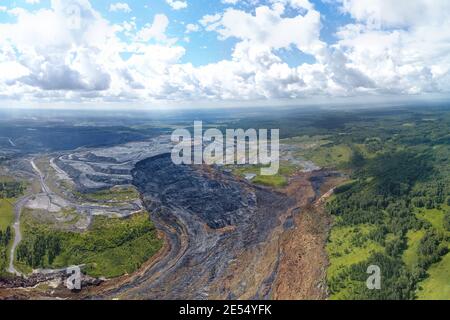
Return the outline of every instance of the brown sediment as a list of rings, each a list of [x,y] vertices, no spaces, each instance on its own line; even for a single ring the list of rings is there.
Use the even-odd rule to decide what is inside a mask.
[[[280,243],[281,257],[278,274],[274,284],[273,299],[290,300],[321,300],[327,298],[326,274],[328,259],[325,248],[331,224],[331,217],[326,212],[323,205],[328,197],[332,195],[335,187],[343,182],[345,178],[337,177],[330,177],[325,180],[316,194],[310,180],[311,175],[300,175],[294,179],[290,185],[286,188],[286,192],[297,199],[298,209],[292,211],[295,227],[291,230],[287,231],[282,235]]]
[[[177,257],[169,259],[164,258],[137,280],[104,297],[109,298],[117,297],[133,299],[199,299],[268,298],[273,278],[277,271],[279,249],[277,236],[282,228],[281,216],[294,204],[294,200],[284,193],[265,188],[259,188],[225,173],[209,168],[205,170],[200,167],[174,166],[167,154],[149,159],[138,164],[133,174],[136,185],[140,190],[148,211],[153,212],[152,216],[156,226],[163,227],[167,236],[169,226],[175,226],[177,231],[170,234],[167,238],[172,244],[171,250],[168,255]],[[182,241],[180,237],[180,230],[185,230],[186,241]],[[180,249],[182,243],[187,245]]]
[[[133,274],[106,281],[98,286],[87,288],[76,294],[64,292],[48,295],[71,299],[113,299],[117,298],[142,299],[325,299],[327,295],[325,276],[328,262],[325,247],[331,222],[330,218],[323,209],[323,205],[334,189],[344,179],[327,172],[299,173],[291,178],[288,187],[278,191],[254,186],[246,182],[224,174],[210,168],[195,171],[188,168],[171,167],[168,161],[160,157],[142,163],[138,177],[144,202],[152,215],[152,219],[165,241],[162,249]],[[228,212],[216,206],[216,201],[233,208]],[[14,290],[8,294],[31,295],[35,293]],[[187,178],[190,183],[186,187],[194,193],[183,192]],[[216,191],[225,193],[220,197],[215,197]],[[152,176],[144,176],[144,172],[152,172]],[[166,180],[178,176],[172,183]],[[192,201],[191,194],[197,197]]]
[[[290,300],[300,300],[307,299],[316,300],[325,299],[327,296],[325,280],[326,272],[328,261],[325,250],[325,246],[330,224],[330,220],[323,210],[311,207],[304,208],[301,214],[296,215],[295,219],[296,229],[284,233],[280,242],[282,256],[276,281],[275,280],[274,287],[273,299]]]

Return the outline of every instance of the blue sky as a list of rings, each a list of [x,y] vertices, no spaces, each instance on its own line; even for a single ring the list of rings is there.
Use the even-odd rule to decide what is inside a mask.
[[[179,37],[180,41],[187,50],[182,62],[191,62],[197,66],[230,58],[233,48],[237,41],[236,39],[218,40],[216,34],[209,32],[197,32],[189,34],[189,42],[183,41],[187,23],[196,24],[204,15],[219,13],[231,6],[218,0],[191,0],[186,9],[175,10],[164,0],[140,0],[122,1],[130,7],[131,12],[117,11],[113,12],[109,10],[111,5],[121,1],[101,0],[91,1],[92,6],[112,23],[119,23],[135,18],[138,28],[152,22],[155,14],[165,14],[171,22],[168,27],[167,34],[172,37]],[[338,27],[351,20],[350,16],[338,10],[338,4],[325,3],[320,0],[311,1],[322,14],[322,23],[321,38],[330,43],[335,41],[335,33]],[[313,57],[293,48],[289,50],[280,50],[279,54],[293,67],[305,62],[308,63],[315,62]],[[12,8],[19,6],[31,10],[35,10],[39,8],[50,8],[50,0],[42,0],[37,4],[30,4],[23,0],[2,0],[1,6]],[[0,12],[0,22],[10,22],[14,20],[9,14]],[[237,4],[233,7],[239,9],[253,9],[249,4]],[[270,5],[269,1],[260,1],[260,4]]]
[[[446,0],[413,0],[409,1],[371,0],[143,0],[71,0],[3,0],[0,4],[0,71],[0,99],[20,103],[110,103],[177,104],[196,101],[243,103],[296,103],[318,98],[347,97],[448,95],[450,60],[449,28],[450,6]],[[68,4],[75,5],[81,12],[82,24],[78,31],[65,25]]]

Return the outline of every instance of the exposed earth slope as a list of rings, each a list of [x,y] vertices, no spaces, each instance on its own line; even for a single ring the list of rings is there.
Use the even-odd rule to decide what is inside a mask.
[[[320,199],[343,180],[339,175],[325,171],[303,160],[282,170],[286,181],[285,186],[262,187],[251,182],[231,168],[203,166],[175,166],[166,152],[171,146],[166,136],[147,141],[102,148],[79,149],[74,151],[44,155],[18,163],[13,169],[29,172],[36,184],[35,195],[25,204],[28,227],[31,219],[56,226],[55,232],[66,232],[63,237],[73,237],[70,232],[88,232],[95,217],[128,219],[141,210],[147,211],[165,242],[163,248],[135,272],[104,281],[100,284],[94,279],[86,279],[95,286],[84,287],[80,293],[70,293],[60,282],[57,289],[45,289],[44,282],[48,284],[61,276],[58,270],[47,270],[45,276],[37,274],[26,282],[20,281],[7,284],[8,291],[1,292],[6,297],[33,298],[156,299],[320,299],[328,297],[324,274],[328,263],[324,248],[330,223],[329,218],[323,211]],[[283,155],[285,161],[291,161],[296,148],[292,146]],[[135,195],[126,189],[131,185],[140,193]],[[29,289],[14,289],[16,283]],[[243,174],[253,168],[240,168]],[[38,290],[29,290],[41,282]],[[75,225],[70,225],[73,216]]]
[[[284,298],[289,283],[295,283],[289,273],[292,268],[309,265],[308,270],[318,267],[319,272],[306,277],[302,270],[297,271],[296,275],[303,278],[302,286],[308,287],[302,293],[290,292],[290,297],[321,298],[327,294],[323,283],[326,258],[313,262],[308,259],[322,254],[326,233],[311,232],[311,224],[298,223],[304,206],[313,203],[320,191],[314,188],[314,175],[324,181],[330,176],[322,171],[300,175],[290,190],[274,191],[268,188],[258,187],[217,168],[207,167],[175,166],[168,154],[151,158],[138,163],[132,174],[135,186],[140,190],[145,205],[157,227],[164,232],[170,247],[167,254],[156,261],[137,277],[125,284],[121,283],[117,288],[105,288],[103,298],[162,299],[212,299],[255,299]],[[304,246],[306,255],[295,260],[286,259],[292,246]],[[291,236],[297,233],[306,233],[306,238]]]

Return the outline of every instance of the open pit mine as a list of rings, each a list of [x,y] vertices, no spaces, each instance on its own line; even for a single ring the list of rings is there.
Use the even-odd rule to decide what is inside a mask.
[[[75,228],[87,229],[92,216],[120,217],[126,218],[145,209],[164,242],[162,249],[134,273],[111,279],[84,278],[85,287],[79,292],[70,292],[61,286],[50,292],[19,290],[12,284],[6,293],[18,298],[115,299],[324,299],[327,295],[325,280],[327,257],[324,250],[330,219],[322,210],[322,201],[342,178],[337,174],[322,170],[308,162],[305,170],[297,172],[291,176],[286,187],[276,189],[255,185],[248,179],[234,175],[227,167],[186,165],[173,165],[170,154],[170,137],[163,136],[144,142],[135,142],[107,148],[83,149],[68,153],[46,155],[45,160],[27,159],[16,165],[40,182],[41,192],[25,199],[24,207],[46,210],[57,215],[58,211],[69,208],[85,219],[79,219]],[[79,195],[105,189],[131,186],[139,192],[138,198],[111,204],[90,201]],[[42,270],[18,284],[28,288],[42,282],[50,282],[65,276],[60,270]],[[283,156],[291,154],[289,147]]]

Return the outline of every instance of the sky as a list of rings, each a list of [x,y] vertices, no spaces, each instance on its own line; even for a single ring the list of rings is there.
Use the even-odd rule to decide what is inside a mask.
[[[278,105],[351,100],[366,101],[372,99],[421,99],[429,97],[450,97],[450,1],[445,0],[139,0],[0,0],[0,106],[119,106],[123,107],[140,106],[163,108],[167,106]]]

